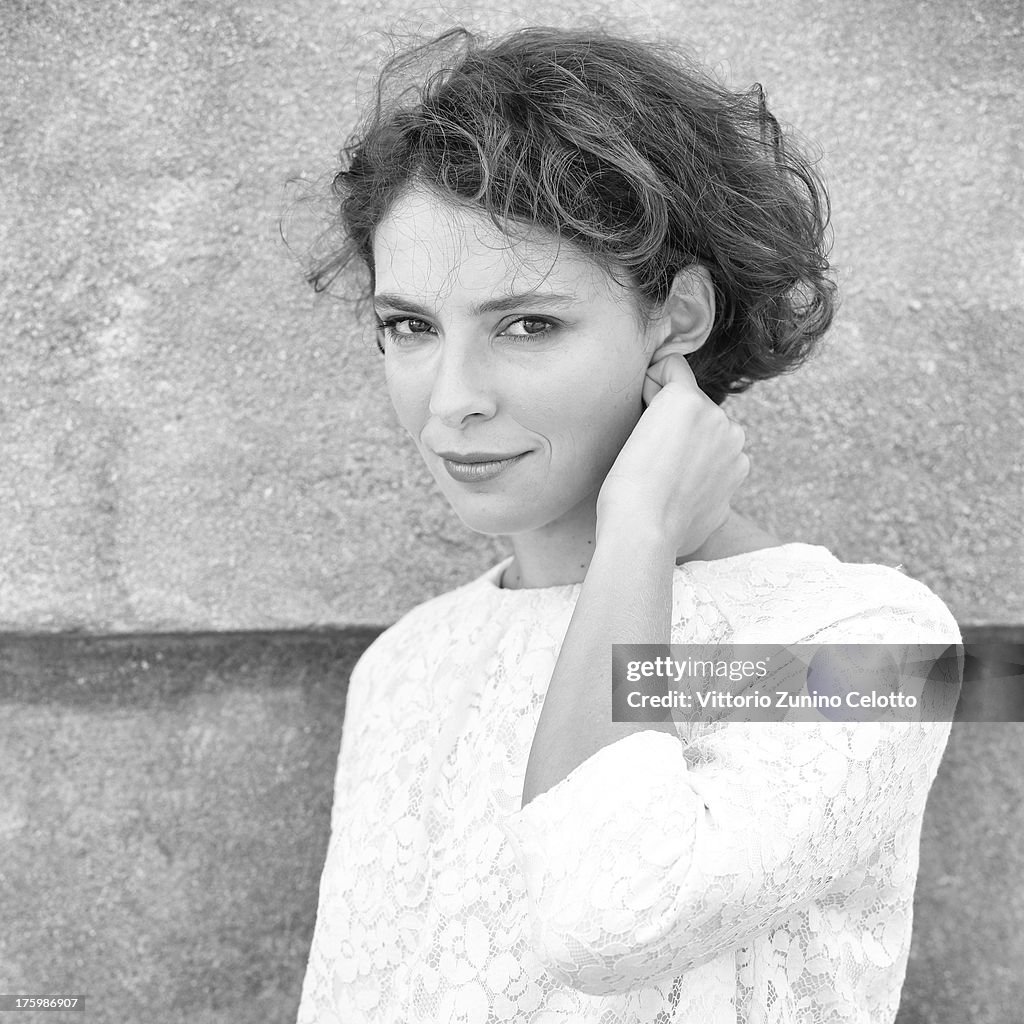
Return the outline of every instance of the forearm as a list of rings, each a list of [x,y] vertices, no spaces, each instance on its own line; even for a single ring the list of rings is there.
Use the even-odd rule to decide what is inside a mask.
[[[675,734],[673,722],[612,722],[612,643],[669,644],[670,638],[675,550],[660,538],[638,536],[635,531],[625,530],[601,537],[585,578],[553,672],[528,761],[523,790],[522,806],[567,777],[576,767],[601,748],[635,732],[654,729]]]

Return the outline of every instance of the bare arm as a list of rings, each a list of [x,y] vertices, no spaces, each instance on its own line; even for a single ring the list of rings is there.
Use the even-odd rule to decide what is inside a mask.
[[[660,721],[612,722],[612,643],[668,645],[671,636],[672,586],[676,553],[690,554],[729,519],[731,497],[749,471],[749,460],[742,452],[744,433],[699,388],[683,354],[669,354],[648,369],[644,395],[646,407],[608,472],[597,499],[595,552],[584,580],[552,676],[532,746],[524,782],[522,807],[566,778],[577,767],[602,748],[637,732],[653,730],[678,735],[668,711]]]
[[[523,790],[522,807],[567,777],[576,767],[600,749],[632,733],[651,729],[676,734],[673,722],[612,722],[612,643],[669,644],[670,636],[675,548],[663,538],[629,527],[599,532],[595,552],[584,581],[554,669],[529,756]]]

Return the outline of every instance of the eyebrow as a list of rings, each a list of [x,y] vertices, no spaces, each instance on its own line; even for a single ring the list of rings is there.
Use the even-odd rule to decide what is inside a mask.
[[[557,293],[528,292],[520,294],[505,296],[485,301],[471,308],[472,315],[477,316],[492,312],[508,312],[529,304],[551,305],[568,301],[576,301],[576,296]],[[407,310],[411,312],[428,316],[433,315],[427,307],[392,293],[382,293],[374,295],[374,302],[395,309]]]

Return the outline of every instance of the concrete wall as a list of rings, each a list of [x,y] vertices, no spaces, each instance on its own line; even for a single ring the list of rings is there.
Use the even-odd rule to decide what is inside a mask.
[[[87,992],[89,1012],[74,1021],[224,1024],[294,1020],[329,821],[330,791],[350,665],[372,635],[411,606],[470,577],[506,553],[500,542],[470,534],[441,500],[387,405],[373,335],[341,305],[312,297],[277,236],[289,178],[327,172],[389,45],[378,29],[433,33],[456,22],[487,31],[579,17],[538,3],[423,6],[314,0],[138,4],[87,0],[6,0],[0,17],[0,631],[0,675],[0,990]],[[820,357],[795,376],[762,385],[728,405],[746,430],[753,471],[735,506],[784,539],[824,544],[845,560],[902,564],[944,598],[964,628],[1024,622],[1019,526],[1024,205],[1018,103],[1024,76],[1020,6],[1013,0],[955,4],[725,0],[724,4],[585,3],[583,13],[626,29],[672,31],[739,87],[760,79],[776,112],[819,144],[830,183],[844,308]],[[914,947],[899,1024],[1003,1024],[1020,1016],[1021,727],[962,722],[957,724],[925,819]],[[328,625],[338,633],[278,632]]]
[[[287,179],[327,172],[368,91],[390,27],[432,33],[455,22],[496,32],[533,21],[579,21],[579,5],[560,13],[538,2],[420,7],[313,0],[152,4],[37,0],[0,4],[0,89],[4,95],[0,259],[0,453],[5,499],[0,505],[0,629],[109,631],[295,628],[313,624],[382,623],[499,559],[502,543],[470,533],[447,507],[391,413],[371,332],[338,303],[315,301],[277,237]],[[735,506],[785,539],[824,544],[845,560],[901,564],[941,594],[961,622],[1020,622],[1024,616],[1024,578],[1017,535],[1024,471],[1020,460],[1024,234],[1018,101],[1024,82],[1020,10],[1017,1],[947,4],[727,0],[720,4],[585,4],[585,16],[617,12],[619,28],[671,30],[738,87],[761,80],[778,115],[818,144],[832,188],[838,265],[846,303],[819,360],[730,402],[730,413],[745,426],[753,471]]]
[[[293,1024],[315,917],[319,877],[328,838],[333,777],[349,672],[374,630],[327,634],[220,634],[102,638],[9,637],[0,642],[0,901],[0,991],[85,994],[87,1014],[54,1014],[75,1024]],[[924,823],[912,949],[898,1024],[1013,1024],[1024,1002],[1023,854],[1024,782],[1020,768],[1021,724],[957,721],[931,794]],[[968,664],[967,674],[975,677],[984,666]]]

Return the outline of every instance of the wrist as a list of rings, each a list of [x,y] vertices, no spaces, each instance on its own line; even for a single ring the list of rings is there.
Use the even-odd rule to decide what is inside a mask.
[[[612,520],[603,524],[598,523],[595,540],[595,555],[624,553],[634,560],[642,556],[645,560],[664,561],[674,565],[677,552],[674,543],[668,535],[651,524],[634,519],[623,521]]]

